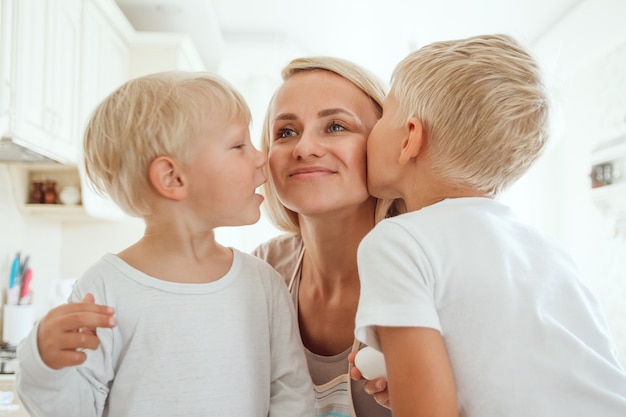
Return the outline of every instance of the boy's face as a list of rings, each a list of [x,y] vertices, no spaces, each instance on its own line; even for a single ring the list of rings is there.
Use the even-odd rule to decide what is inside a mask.
[[[262,169],[267,161],[266,156],[255,148],[251,142],[248,125],[244,121],[235,122],[219,123],[211,128],[197,140],[197,147],[194,158],[189,166],[190,190],[188,200],[199,217],[211,219],[212,227],[245,225],[255,223],[260,217],[260,207],[263,197],[255,192],[266,180]]]
[[[381,198],[397,198],[401,197],[397,187],[399,176],[399,160],[402,141],[407,137],[407,129],[403,126],[397,124],[394,120],[398,107],[398,102],[391,91],[384,101],[382,118],[376,123],[369,136],[367,146],[368,188],[371,195]]]

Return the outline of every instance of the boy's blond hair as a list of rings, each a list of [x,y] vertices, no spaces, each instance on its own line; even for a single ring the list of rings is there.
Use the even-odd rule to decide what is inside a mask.
[[[505,35],[485,35],[460,40],[439,42],[428,45],[412,53],[398,64],[392,76],[391,94],[398,100],[397,122],[403,124],[414,116],[422,121],[428,140],[428,155],[439,178],[461,183],[492,196],[499,193],[525,173],[540,154],[548,137],[548,101],[537,63],[512,37]]]
[[[169,156],[184,166],[192,160],[195,147],[195,141],[214,124],[222,124],[237,121],[249,126],[251,119],[251,113],[242,96],[225,80],[213,73],[172,71],[140,77],[127,82],[112,93],[96,108],[89,121],[84,138],[84,159],[86,173],[98,191],[108,194],[126,213],[139,217],[149,214],[150,210],[144,196],[150,187],[148,172],[151,162],[158,156]]]
[[[345,79],[353,84],[368,96],[376,110],[377,117],[382,116],[382,105],[385,95],[385,90],[379,79],[363,68],[349,61],[335,57],[320,56],[294,59],[284,67],[281,74],[284,82],[300,72],[323,71],[333,73]],[[265,198],[264,207],[268,216],[275,226],[284,231],[292,233],[301,233],[297,214],[284,206],[278,198],[275,187],[267,164],[265,168],[268,180],[262,187]],[[403,203],[386,200],[378,199],[376,208],[375,221],[394,215],[403,210]],[[272,139],[270,113],[276,94],[276,92],[267,110],[262,130],[261,143],[261,150],[268,155]]]

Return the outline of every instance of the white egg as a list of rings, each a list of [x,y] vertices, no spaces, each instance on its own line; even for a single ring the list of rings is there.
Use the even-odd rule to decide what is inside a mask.
[[[371,347],[367,346],[360,350],[355,357],[355,364],[365,379],[371,380],[382,377],[386,379],[386,367],[383,354]]]

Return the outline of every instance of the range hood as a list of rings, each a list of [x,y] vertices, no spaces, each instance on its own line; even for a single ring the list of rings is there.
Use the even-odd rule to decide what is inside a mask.
[[[38,148],[27,142],[13,137],[2,137],[0,140],[0,163],[62,163],[58,159],[43,150]]]

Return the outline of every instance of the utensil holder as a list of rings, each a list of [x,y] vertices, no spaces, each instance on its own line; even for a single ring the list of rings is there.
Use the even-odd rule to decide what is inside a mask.
[[[33,305],[4,305],[3,318],[2,341],[10,345],[16,346],[26,337],[33,327],[35,320],[35,311]]]

